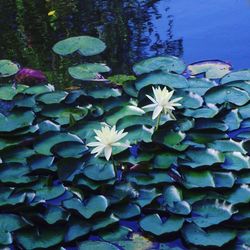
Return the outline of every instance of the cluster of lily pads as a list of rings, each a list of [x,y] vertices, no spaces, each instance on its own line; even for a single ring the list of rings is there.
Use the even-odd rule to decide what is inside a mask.
[[[69,72],[71,76],[81,81],[81,87],[70,91],[56,90],[51,84],[34,86],[5,84],[0,86],[0,99],[2,103],[0,117],[0,246],[11,249],[66,249],[73,246],[82,249],[130,250],[135,249],[201,249],[205,248],[241,250],[250,248],[250,233],[249,229],[250,175],[250,70],[232,71],[228,64],[218,61],[205,61],[187,66],[179,59],[168,55],[144,60],[133,66],[135,76],[123,77],[122,83],[115,82],[118,77],[113,77],[112,83],[100,74],[109,72],[107,65],[86,63],[70,67]],[[129,141],[131,147],[115,147],[112,151],[112,161],[107,161],[102,154],[95,158],[87,144],[96,140],[96,131],[102,128],[103,124],[127,132],[125,140]],[[169,91],[174,90],[173,98],[182,97],[174,113],[175,119],[168,113],[161,113],[158,126],[151,113],[141,108],[150,103],[146,95],[152,96],[152,87],[166,87]],[[92,56],[103,51],[106,47],[99,39],[87,37],[77,37],[64,40],[54,46],[53,50],[62,56],[77,52],[85,56]],[[10,76],[19,70],[9,61],[0,62],[0,76]]]

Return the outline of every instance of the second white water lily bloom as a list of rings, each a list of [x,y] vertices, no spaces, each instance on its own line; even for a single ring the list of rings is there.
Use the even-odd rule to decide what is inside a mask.
[[[128,134],[127,132],[122,132],[125,130],[117,131],[115,126],[114,125],[111,129],[109,126],[105,125],[105,126],[100,129],[102,130],[93,130],[96,134],[95,139],[98,141],[88,143],[87,146],[91,147],[95,147],[91,152],[92,154],[96,154],[95,157],[99,156],[102,152],[107,160],[109,160],[112,154],[112,147],[122,147],[126,148],[130,147],[128,143],[124,143],[118,142]]]
[[[148,95],[145,95],[154,103],[149,105],[142,107],[145,108],[153,109],[153,112],[152,119],[156,119],[163,111],[166,115],[168,113],[173,119],[174,117],[172,113],[172,110],[175,110],[175,107],[180,106],[181,106],[181,104],[177,102],[179,101],[183,98],[182,97],[176,98],[172,100],[170,100],[173,95],[174,91],[175,90],[170,91],[169,92],[165,86],[162,90],[160,87],[156,88],[152,87],[153,92],[154,94],[154,98]]]

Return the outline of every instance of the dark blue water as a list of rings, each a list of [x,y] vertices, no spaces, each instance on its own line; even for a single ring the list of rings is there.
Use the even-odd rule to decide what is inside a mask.
[[[166,20],[172,19],[171,35],[173,40],[183,39],[183,57],[186,62],[190,63],[201,60],[212,59],[219,59],[231,62],[235,69],[250,68],[250,0],[165,0],[158,2],[157,7],[161,14],[161,18],[153,20],[155,31],[158,32],[162,40],[169,40],[169,25]],[[153,35],[152,41],[156,41]]]

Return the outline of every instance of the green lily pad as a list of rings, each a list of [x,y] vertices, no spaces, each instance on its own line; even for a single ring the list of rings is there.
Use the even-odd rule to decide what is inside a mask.
[[[112,110],[111,114],[107,114],[106,121],[107,123],[111,125],[115,125],[120,119],[125,117],[126,116],[141,116],[145,113],[141,108],[134,106],[131,105],[120,108],[117,108]]]
[[[26,90],[22,91],[24,94],[35,95],[41,94],[54,91],[55,90],[53,85],[47,84],[49,85],[39,85],[31,86],[24,89]]]
[[[187,215],[191,212],[191,208],[189,204],[185,201],[183,199],[181,190],[172,185],[170,186],[165,188],[163,194],[164,199],[164,203],[163,204],[167,206],[168,211],[172,212],[171,213],[183,215]]]
[[[196,118],[212,118],[216,115],[218,114],[219,110],[216,105],[210,103],[206,106],[198,109],[186,109],[183,114],[186,116]]]
[[[133,230],[127,227],[121,226],[117,227],[119,228],[113,228],[106,231],[100,232],[99,235],[103,240],[116,243],[116,241],[122,240],[126,240],[128,239],[128,235],[132,233],[133,231]]]
[[[238,171],[244,169],[249,169],[250,167],[250,158],[249,156],[245,156],[239,152],[231,152],[227,153],[224,153],[225,157],[225,161],[221,166],[225,169]]]
[[[201,96],[202,96],[211,88],[217,85],[216,84],[214,81],[210,81],[209,79],[197,78],[192,78],[188,79],[188,84],[189,86],[185,89],[191,92],[193,92]]]
[[[15,191],[13,187],[12,188],[8,187],[0,187],[0,207],[5,206],[11,206],[23,203],[24,202],[26,197],[26,193],[22,192],[20,192],[16,194],[13,192]]]
[[[51,150],[52,147],[57,144],[64,142],[76,142],[83,143],[81,139],[77,136],[69,133],[49,132],[45,134],[44,134],[39,138],[37,140],[34,145],[34,147],[35,151],[39,154],[46,155],[52,155]]]
[[[229,102],[235,104],[239,106],[245,105],[250,99],[250,98],[249,94],[245,91],[235,87],[231,87],[219,86],[220,87],[215,87],[207,92],[206,91],[205,97],[205,101],[208,103],[218,104],[222,104],[226,102]]]
[[[110,214],[110,215],[105,217],[94,219],[96,220],[92,220],[92,231],[94,231],[104,229],[110,226],[118,223],[119,219],[115,216],[113,215],[115,214]]]
[[[93,158],[86,162],[85,167],[83,171],[84,175],[90,179],[96,181],[102,181],[112,179],[116,176],[115,172],[114,167],[111,163],[101,159],[97,158]]]
[[[250,79],[250,70],[240,70],[242,71],[238,71],[232,72],[226,75],[222,78],[220,82],[222,83],[220,84],[225,84],[236,81],[249,81]]]
[[[27,225],[23,218],[17,215],[13,214],[0,213],[0,244],[3,245],[9,245],[13,243],[13,239],[12,232],[24,227]]]
[[[250,187],[248,185],[244,184],[239,187],[236,188],[230,192],[227,198],[227,201],[233,204],[239,204],[244,203],[246,204],[250,202]]]
[[[191,219],[188,219],[197,225],[202,228],[205,228],[214,225],[216,225],[224,221],[229,220],[234,213],[234,212],[230,203],[228,203],[228,204],[223,201],[215,200],[204,200],[196,202],[192,206],[192,210]]]
[[[44,93],[36,97],[37,100],[45,104],[54,104],[62,102],[66,97],[67,97],[68,93],[64,91],[53,91],[55,92]]]
[[[85,241],[81,243],[80,243],[78,247],[79,250],[85,250],[89,249],[89,250],[93,249],[98,250],[119,250],[119,248],[112,244],[107,242],[101,241]]]
[[[11,61],[9,60],[7,60],[3,59],[5,60],[0,60],[0,77],[7,77],[11,76],[15,74],[19,71],[19,66]]]
[[[84,218],[89,219],[97,213],[104,212],[105,212],[108,206],[108,202],[106,198],[105,197],[101,195],[97,195],[92,197],[88,200],[81,201],[80,199],[76,198],[71,199],[69,200],[63,201],[63,206],[68,209],[72,209],[76,211],[81,214]]]
[[[141,207],[147,206],[148,205],[155,199],[161,195],[156,189],[157,188],[148,188],[146,189],[140,189],[138,198],[135,200],[135,204],[136,203]]]
[[[54,227],[50,226],[49,228],[45,228],[41,229],[31,228],[24,231],[21,231],[17,233],[16,234],[17,241],[22,245],[24,249],[30,249],[30,250],[39,248],[46,249],[48,248],[56,245],[63,241],[64,237],[65,229],[64,227]]]
[[[100,40],[96,38],[88,36],[78,36],[74,37],[71,37],[58,42],[52,48],[54,52],[58,54],[63,56],[71,54],[77,51],[78,52],[82,55],[85,56],[92,56],[100,53],[104,51],[106,47],[106,45]]]
[[[239,114],[239,110],[238,109],[234,109],[224,117],[224,123],[228,126],[228,130],[231,131],[239,128],[241,124],[242,120]],[[243,107],[239,107],[241,108],[245,107],[244,105]]]
[[[151,73],[149,74],[145,77],[137,81],[135,85],[138,91],[147,86],[152,85],[163,85],[173,89],[178,88],[187,88],[188,86],[188,82],[185,77],[184,77],[180,75],[169,73],[162,72],[160,73]]]
[[[64,209],[62,207],[56,206],[49,206],[46,210],[45,214],[41,215],[41,216],[48,224],[52,225],[58,222],[63,221],[67,221],[69,217],[69,213]]]
[[[186,67],[185,65],[179,58],[171,56],[158,56],[160,57],[155,57],[143,60],[133,66],[133,71],[138,75],[139,75],[152,72],[158,70],[160,70],[166,72],[174,72],[178,74],[180,74],[184,71]]]
[[[15,87],[11,84],[7,84],[5,85],[1,85],[0,88],[0,99],[3,100],[9,101],[13,100],[14,96],[15,96],[19,93],[23,93],[22,92],[29,87],[25,85],[19,85],[19,84]]]
[[[86,219],[86,221],[81,219],[80,221],[79,218],[75,218],[72,216],[69,221],[68,224],[69,225],[68,228],[67,232],[65,235],[65,241],[68,242],[73,241],[80,237],[87,235],[91,230],[91,225]]]
[[[186,152],[186,156],[185,161],[182,162],[182,165],[186,165],[192,168],[195,168],[205,166],[210,166],[217,163],[223,163],[225,160],[224,154],[214,149],[210,148],[205,148],[207,149],[191,149]],[[196,156],[199,155],[199,157]]]
[[[35,116],[33,112],[31,111],[20,112],[16,111],[17,112],[13,112],[8,116],[4,116],[4,115],[0,113],[0,132],[11,132],[17,129],[32,125],[33,121],[35,118]]]
[[[118,218],[123,219],[128,219],[132,218],[141,214],[141,210],[139,206],[135,204],[132,203],[125,206],[120,206],[113,210],[113,212]]]
[[[154,168],[161,169],[168,169],[172,164],[176,164],[177,162],[177,160],[178,154],[167,152],[163,153],[161,153],[156,155],[153,161],[153,164]]]
[[[22,164],[16,163],[10,163],[8,164],[2,164],[1,168],[0,169],[0,182],[5,183],[10,183],[14,185],[17,184],[23,184],[32,182],[36,180],[38,178],[34,176],[28,176],[28,175],[30,172],[30,170],[28,166]]]
[[[205,231],[196,225],[194,224],[188,224],[186,225],[185,225],[182,231],[182,234],[186,242],[189,243],[200,246],[213,246],[220,247],[234,239],[237,235],[235,230],[225,229],[219,228],[221,229],[209,229]]]
[[[245,149],[243,147],[243,142],[238,142],[231,139],[227,140],[217,140],[213,142],[208,144],[208,147],[212,148],[216,150],[218,150],[222,152],[239,152],[245,154],[247,153]]]
[[[74,78],[80,80],[86,81],[90,80],[94,80],[98,78],[99,73],[105,73],[110,71],[111,69],[107,66],[105,64],[95,63],[84,63],[86,64],[82,64],[75,66],[69,67],[68,70],[69,74]]]
[[[213,176],[210,171],[194,171],[191,170],[187,171],[183,171],[184,185],[187,188],[193,188],[210,187],[215,187],[215,183],[213,177]]]
[[[182,228],[184,221],[184,219],[180,217],[174,216],[169,217],[164,223],[158,214],[153,214],[151,215],[145,216],[140,222],[140,226],[144,231],[152,233],[154,235],[159,236],[170,233],[176,232]]]
[[[67,141],[69,142],[65,142],[59,143],[52,147],[51,150],[53,152],[57,155],[63,158],[68,158],[70,157],[75,158],[79,158],[81,157],[89,151],[87,147],[82,143],[77,141],[73,142],[71,141]]]
[[[230,72],[231,68],[231,65],[222,61],[218,60],[210,60],[208,61],[202,61],[191,64],[188,67],[189,72],[190,70],[191,75],[197,75],[203,73],[205,73],[205,77],[211,79],[217,79],[221,78]]]

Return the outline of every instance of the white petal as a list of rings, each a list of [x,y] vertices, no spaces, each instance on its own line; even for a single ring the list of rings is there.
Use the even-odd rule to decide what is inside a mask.
[[[153,112],[152,118],[153,120],[157,118],[160,113],[162,112],[163,108],[164,107],[158,106],[157,106]]]
[[[149,95],[146,95],[152,102],[156,104],[157,103],[155,99]]]
[[[117,143],[113,143],[112,146],[122,147],[126,148],[130,147],[129,143],[125,143],[115,142]]]
[[[147,105],[141,108],[146,109],[152,109],[153,107],[153,109],[157,106],[159,105],[157,104],[151,104]]]
[[[106,146],[104,149],[104,154],[107,161],[110,159],[112,152],[112,147],[110,146]]]
[[[86,145],[89,147],[94,147],[102,145],[100,142],[91,142]]]
[[[95,147],[91,152],[91,154],[95,154],[96,153],[100,154],[103,150],[105,146],[101,145],[102,146]]]

